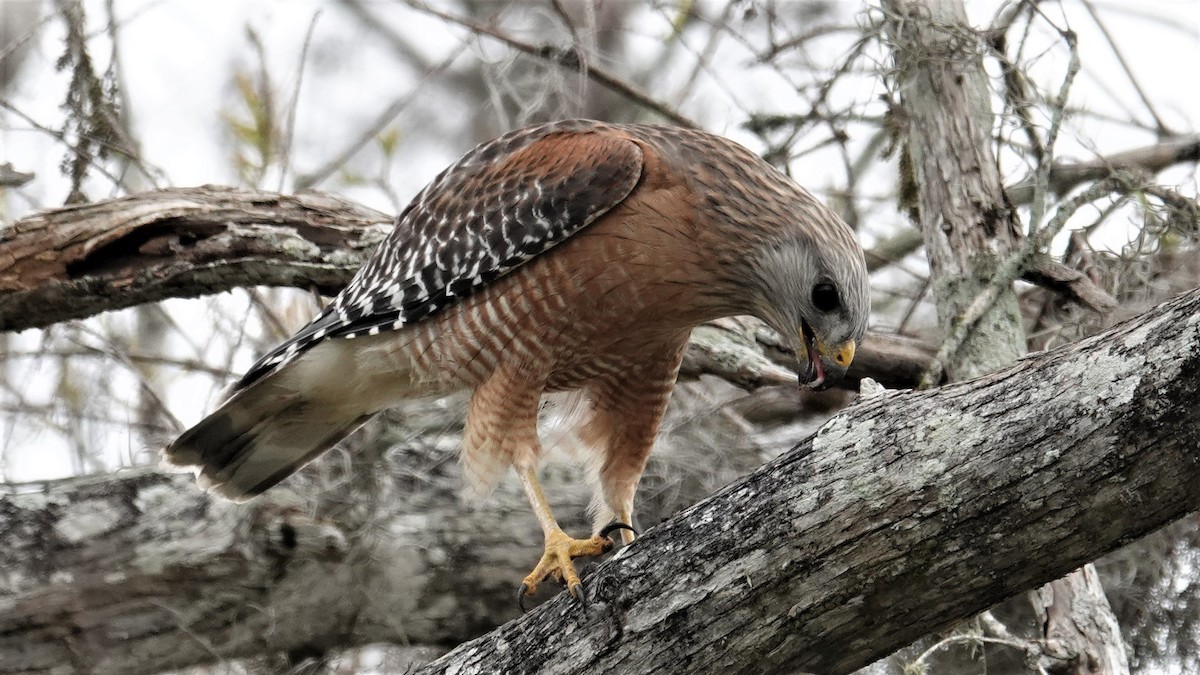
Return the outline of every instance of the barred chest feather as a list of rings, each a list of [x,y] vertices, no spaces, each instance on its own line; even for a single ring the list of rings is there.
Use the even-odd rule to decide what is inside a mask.
[[[631,216],[629,210],[637,208],[636,200],[553,252],[528,263],[520,275],[511,275],[470,296],[435,317],[398,331],[353,339],[357,347],[351,355],[355,377],[367,379],[382,408],[399,396],[442,394],[477,387],[498,370],[546,391],[570,390],[635,368],[683,345],[691,326],[720,311],[700,296],[692,242],[672,240],[673,235],[633,238],[625,229],[653,227],[646,217]]]

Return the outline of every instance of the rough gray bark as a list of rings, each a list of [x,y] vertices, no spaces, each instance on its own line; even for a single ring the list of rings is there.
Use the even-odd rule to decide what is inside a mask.
[[[252,285],[295,286],[332,293],[341,288],[390,229],[391,217],[332,195],[309,193],[289,196],[213,186],[170,189],[44,212],[0,229],[0,330],[21,330],[172,297],[192,297]]]
[[[1192,292],[1110,332],[1052,352],[1036,354],[991,375],[931,391],[884,394],[851,407],[794,450],[649,532],[587,580],[587,610],[563,597],[516,622],[454,650],[422,673],[540,672],[544,673],[653,672],[730,673],[797,672],[844,673],[865,665],[930,632],[948,626],[1014,594],[1053,579],[1115,547],[1200,507],[1200,421],[1192,414],[1200,393],[1200,292]]]
[[[920,219],[940,321],[948,336],[978,297],[985,295],[1002,263],[1022,247],[1023,231],[1001,181],[989,136],[994,123],[987,77],[978,48],[981,39],[969,26],[961,0],[885,0],[889,18],[886,28],[899,72],[897,76],[918,201]],[[1063,651],[1075,655],[1072,672],[1121,674],[1129,672],[1115,618],[1098,583],[1089,559],[1088,566],[1050,584],[1042,593],[1050,599],[1046,606],[1044,650],[1061,659]],[[996,294],[996,298],[945,365],[951,381],[971,378],[1007,365],[1026,351],[1026,338],[1016,294],[1010,283]],[[1175,161],[1176,152],[1161,162]],[[1097,628],[1090,633],[1079,628]]]
[[[1200,418],[1200,291],[1193,291],[1094,338],[1025,359],[990,376],[925,392],[887,392],[849,408],[797,448],[645,534],[627,550],[586,577],[587,611],[561,595],[532,613],[452,652],[427,672],[760,672],[847,672],[1022,590],[1027,590],[1200,507]],[[54,665],[75,664],[79,672],[140,672],[278,649],[298,656],[381,639],[424,644],[449,634],[447,625],[473,631],[513,615],[511,584],[539,547],[535,528],[517,530],[520,546],[511,544],[513,525],[530,519],[493,505],[467,514],[451,495],[418,487],[453,465],[446,450],[394,459],[399,471],[355,491],[361,502],[336,504],[329,521],[315,521],[289,505],[286,490],[246,507],[211,501],[190,487],[188,478],[149,473],[57,483],[43,492],[0,499],[0,564],[6,583],[0,597],[0,672],[48,672]],[[354,510],[394,501],[407,513],[379,523]],[[579,490],[551,495],[556,504],[579,504]],[[392,484],[392,499],[374,499]]]
[[[890,18],[885,27],[896,64],[907,150],[911,159],[912,175],[940,324],[948,328],[986,288],[1001,261],[1020,248],[1021,230],[1015,213],[1006,198],[991,143],[992,115],[988,81],[978,49],[980,39],[968,24],[960,0],[889,0],[883,4]],[[974,377],[1013,362],[1024,350],[1025,339],[1015,292],[1010,288],[1002,292],[945,369],[953,380]]]
[[[143,470],[24,486],[0,486],[0,673],[153,673],[195,664],[281,653],[297,661],[343,647],[379,642],[429,646],[441,652],[518,616],[515,587],[541,554],[542,534],[516,482],[502,484],[495,497],[478,504],[464,503],[457,451],[461,420],[453,408],[434,407],[374,421],[358,437],[353,466],[347,469],[348,456],[336,452],[250,504],[238,505],[201,493],[191,476]],[[639,498],[638,521],[653,525],[782,450],[739,446],[731,439],[727,455],[711,457],[700,467],[682,467],[667,447],[653,457]],[[553,462],[543,471],[543,484],[563,526],[572,533],[586,534],[590,489],[578,470]]]
[[[1095,675],[1128,672],[1129,667],[1124,648],[1120,627],[1113,616],[1094,565],[1086,565],[1078,571],[1044,586],[1031,594],[1035,612],[1044,619],[1038,665],[1046,671],[1066,675]],[[1099,607],[1089,606],[1099,602],[1104,603]]]

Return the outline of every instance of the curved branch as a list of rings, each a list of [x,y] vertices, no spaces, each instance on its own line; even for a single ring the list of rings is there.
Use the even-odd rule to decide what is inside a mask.
[[[421,672],[694,673],[849,672],[1019,592],[1036,587],[1200,507],[1200,420],[1193,414],[1200,397],[1200,291],[1193,291],[1106,333],[1052,352],[1038,353],[992,375],[931,391],[882,394],[848,409],[795,449],[649,532],[585,581],[587,608],[563,597],[450,653]]]
[[[329,194],[305,193],[291,196],[212,186],[154,191],[108,201],[48,211],[19,221],[0,231],[0,331],[21,330],[172,297],[192,297],[244,286],[261,285],[311,287],[328,294],[341,288],[390,229],[391,217]]]
[[[427,671],[596,673],[643,672],[847,672],[1014,594],[1038,585],[1200,507],[1200,417],[1200,295],[1197,289],[1092,339],[1028,357],[1009,368],[976,380],[921,392],[886,392],[852,406],[795,449],[655,528],[586,578],[587,611],[565,596],[454,651]],[[191,477],[147,472],[59,482],[0,496],[0,672],[44,672],[67,662],[95,672],[145,672],[273,651],[302,655],[377,641],[447,645],[515,616],[511,585],[536,557],[541,537],[510,484],[487,509],[464,504],[455,497],[458,468],[445,444],[428,438],[419,445],[393,443],[383,464],[361,456],[363,481],[320,495],[317,519],[295,507],[303,501],[285,487],[244,506],[211,499],[191,486]],[[643,485],[646,522],[672,509],[659,501],[666,494],[684,504],[701,493],[675,470],[666,485]],[[587,497],[559,473],[546,484],[561,514],[582,513]],[[336,458],[311,469],[325,472],[342,465]]]

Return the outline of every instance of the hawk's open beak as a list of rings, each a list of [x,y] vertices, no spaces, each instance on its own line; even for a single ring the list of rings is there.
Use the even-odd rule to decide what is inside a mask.
[[[801,342],[796,354],[800,363],[799,384],[820,391],[832,387],[842,379],[854,358],[856,344],[853,339],[831,350],[818,338],[806,322],[801,322]]]

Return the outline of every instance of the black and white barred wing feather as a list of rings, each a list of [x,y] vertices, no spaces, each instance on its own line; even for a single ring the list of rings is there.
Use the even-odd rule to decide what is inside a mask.
[[[310,394],[328,383],[308,380],[328,376],[288,367],[322,340],[347,339],[400,329],[446,308],[458,299],[507,274],[581,230],[628,197],[642,175],[641,148],[598,122],[570,121],[515,132],[478,147],[440,175],[402,212],[392,233],[349,284],[316,319],[258,361],[234,387],[234,395],[217,410],[170,445],[164,452],[169,463],[194,467],[208,487],[233,499],[248,499],[286,478],[360,425],[376,409],[341,399],[335,407],[316,401]]]
[[[426,187],[398,218],[394,231],[349,284],[314,321],[261,359],[245,375],[240,386],[247,385],[281,367],[320,339],[356,337],[400,328],[435,313],[474,290],[502,276],[563,241],[621,202],[633,189],[641,175],[641,148],[608,132],[595,123],[572,121],[533,128],[501,137],[470,152]]]

